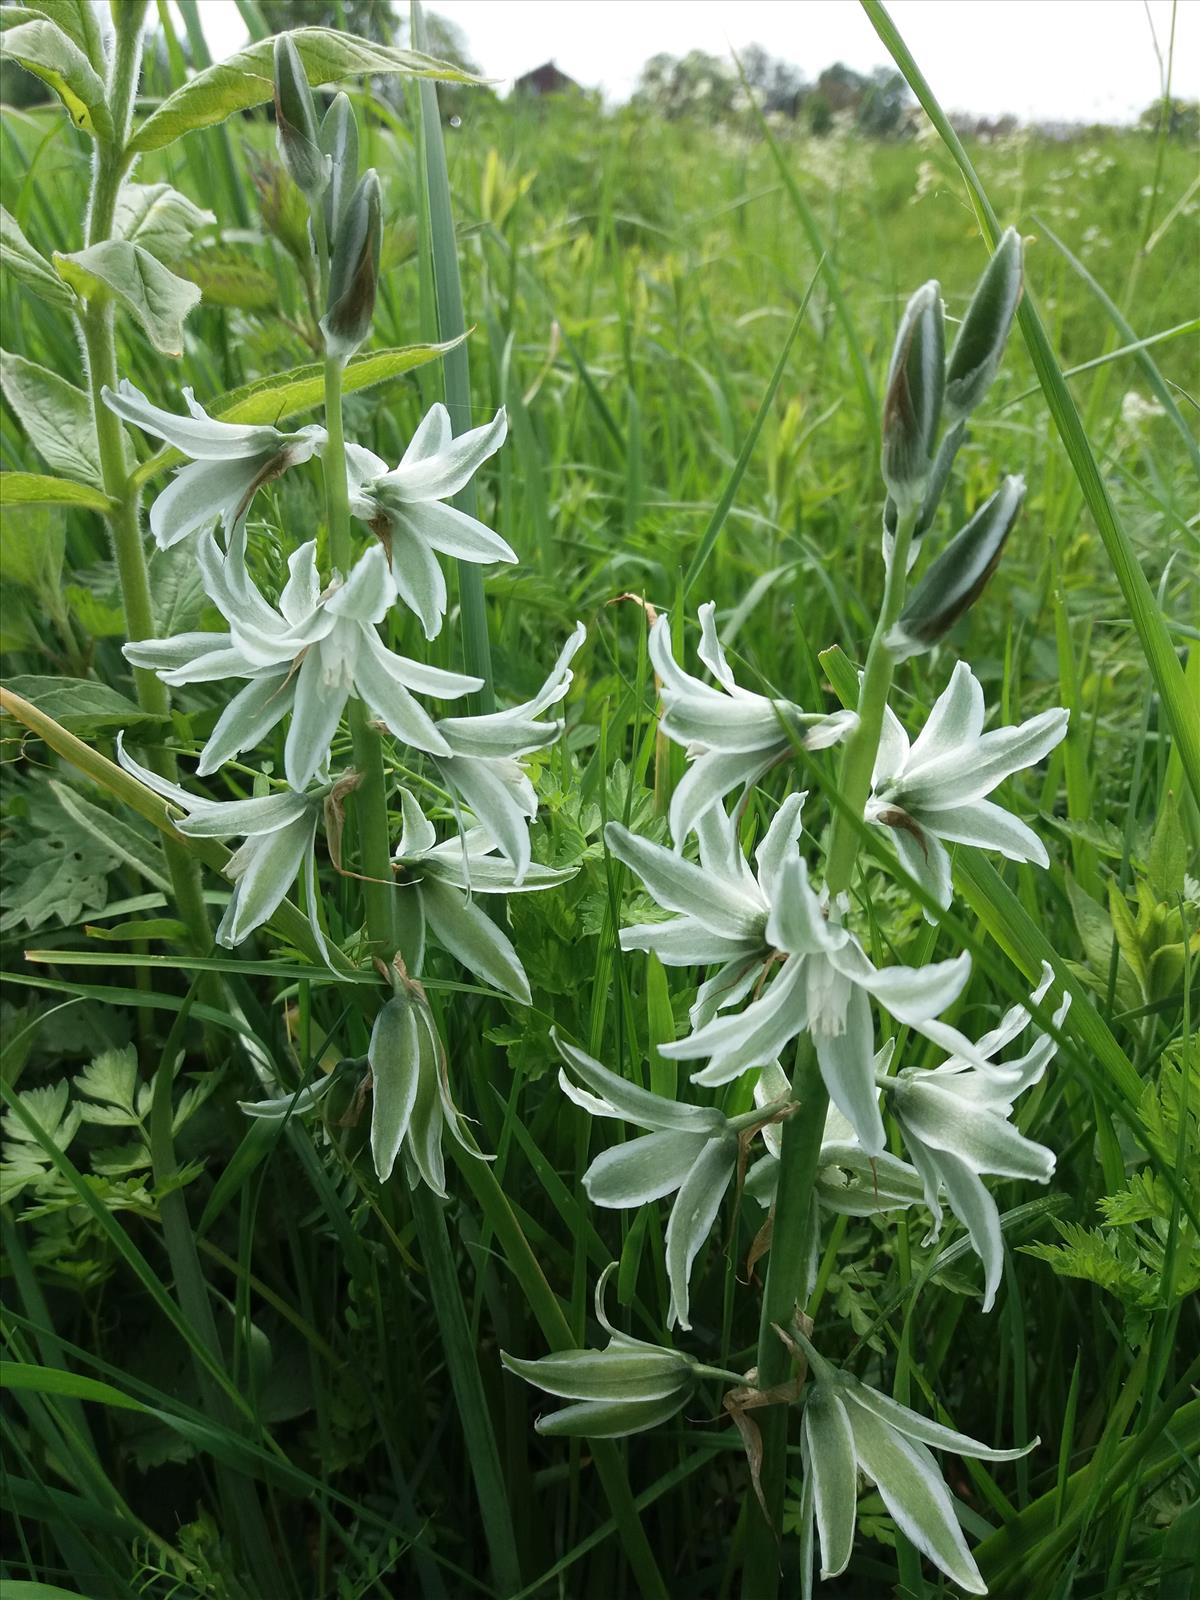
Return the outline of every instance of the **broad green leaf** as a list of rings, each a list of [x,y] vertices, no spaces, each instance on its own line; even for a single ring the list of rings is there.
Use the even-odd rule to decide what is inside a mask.
[[[127,728],[158,721],[156,717],[105,684],[63,676],[24,675],[8,679],[5,684],[6,689],[26,700],[69,732],[86,737],[108,730]]]
[[[19,355],[0,350],[0,388],[35,448],[54,473],[99,486],[102,476],[89,395],[55,373]]]
[[[215,398],[204,407],[216,421],[277,425],[324,403],[324,364],[312,363],[264,378]],[[455,347],[461,340],[384,349],[356,357],[347,364],[343,380],[344,394],[368,389],[431,362]],[[132,479],[139,486],[185,459],[177,449],[162,449],[136,469]]]
[[[12,513],[5,517],[3,536],[0,540],[0,581],[17,583],[38,592],[57,588],[60,582],[65,545],[64,519],[59,512],[34,506]]]
[[[162,260],[169,261],[188,249],[197,230],[216,221],[214,213],[196,206],[191,200],[167,183],[145,184],[126,182],[118,193],[114,221],[114,233],[126,241],[140,245]]]
[[[0,472],[0,509],[18,507],[53,506],[70,507],[107,512],[114,504],[101,490],[90,485],[52,476],[20,472]]]
[[[28,6],[13,5],[4,7],[4,14],[14,26],[18,21],[46,18],[59,27],[68,37],[98,68],[101,64],[93,53],[93,45],[99,43],[99,31],[96,20],[88,14],[94,9],[92,0],[36,0],[35,4]]]
[[[156,349],[168,356],[182,355],[184,319],[200,300],[200,289],[174,274],[143,247],[114,238],[70,255],[55,253],[54,262],[59,273],[85,300],[108,293],[139,323]]]
[[[271,101],[274,96],[274,37],[258,41],[222,62],[204,69],[163,101],[135,134],[129,147],[134,154],[162,148],[188,132],[220,123],[235,113]],[[320,85],[353,76],[395,74],[464,83],[482,81],[458,68],[420,53],[380,44],[328,28],[313,27],[295,30],[290,34],[311,85]]]
[[[69,290],[56,275],[48,260],[28,241],[16,220],[7,209],[0,207],[0,267],[14,279],[35,290],[40,298],[66,307],[70,305],[72,298]]]
[[[5,1590],[6,1600],[87,1600],[87,1597],[80,1595],[78,1591],[69,1591],[57,1585],[28,1580],[8,1579],[6,1583]]]
[[[103,82],[81,49],[59,26],[47,19],[33,19],[7,29],[0,36],[0,52],[5,60],[14,60],[45,82],[59,96],[76,126],[95,136],[110,138],[112,131]]]
[[[220,241],[195,250],[174,263],[175,269],[199,288],[206,303],[246,310],[261,310],[276,306],[279,291],[276,276],[260,264],[254,251],[247,247]]]
[[[91,638],[124,638],[126,631],[124,611],[115,587],[105,593],[81,584],[68,584],[64,590],[64,598],[72,616]]]
[[[66,814],[47,785],[37,785],[23,795],[28,814],[22,818],[20,834],[6,842],[0,866],[3,879],[5,911],[0,918],[0,934],[20,929],[37,930],[49,924],[72,925],[85,913],[90,915],[102,910],[108,899],[107,875],[118,865],[118,856]]]
[[[101,845],[131,867],[155,887],[170,894],[171,886],[157,842],[145,837],[123,819],[104,810],[65,784],[51,778],[50,786],[65,810],[79,826]]]

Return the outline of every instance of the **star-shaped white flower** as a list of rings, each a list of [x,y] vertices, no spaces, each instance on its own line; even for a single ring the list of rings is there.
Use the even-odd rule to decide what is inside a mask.
[[[912,742],[891,710],[886,712],[865,818],[889,831],[903,865],[944,908],[951,903],[950,863],[942,841],[997,850],[1009,859],[1049,866],[1044,845],[1027,825],[985,797],[1011,774],[1035,764],[1059,743],[1066,733],[1069,713],[1061,707],[1048,710],[1019,725],[983,732],[985,708],[982,688],[965,662],[958,663],[919,736]]]
[[[439,633],[447,604],[447,591],[436,553],[472,563],[517,562],[517,556],[506,541],[475,518],[443,502],[461,491],[482,464],[502,446],[507,432],[507,413],[501,409],[490,424],[453,436],[448,410],[440,402],[432,407],[419,426],[398,466],[390,471],[385,460],[357,444],[346,446],[351,511],[370,525],[387,550],[396,591],[405,604],[417,614],[429,640]]]
[[[679,846],[701,817],[735,787],[747,785],[798,745],[810,750],[822,749],[844,738],[858,722],[855,712],[839,711],[828,715],[806,712],[789,701],[772,699],[737,686],[716,631],[712,601],[698,608],[701,631],[700,657],[720,687],[714,687],[685,672],[674,659],[668,618],[660,615],[650,632],[649,653],[658,678],[663,709],[660,728],[667,737],[686,747],[691,766],[672,796],[669,817],[672,836]]]
[[[938,1193],[944,1188],[950,1207],[965,1227],[985,1270],[984,1312],[990,1310],[1002,1275],[1003,1251],[997,1204],[980,1179],[985,1174],[1048,1183],[1055,1166],[1054,1152],[1022,1135],[1009,1121],[1016,1098],[1040,1080],[1058,1047],[1054,1037],[1039,1033],[1030,1048],[1018,1059],[1001,1063],[995,1058],[1029,1026],[1032,1016],[1024,1005],[1007,1010],[997,1027],[976,1041],[972,1060],[956,1052],[935,1070],[909,1068],[879,1081],[901,1130],[905,1147],[924,1181],[925,1201],[934,1221],[929,1242],[938,1235],[943,1214]],[[1053,980],[1053,970],[1046,963],[1030,1003],[1042,1001]],[[1061,1026],[1072,1001],[1067,992],[1052,1017],[1056,1027]]]
[[[245,678],[250,680],[223,710],[203,751],[197,773],[207,776],[240,752],[257,744],[289,711],[292,715],[283,758],[290,786],[303,791],[327,762],[331,743],[350,695],[354,692],[397,738],[419,750],[450,757],[453,749],[413,693],[453,700],[482,686],[477,678],[447,672],[393,653],[384,646],[376,630],[395,596],[383,550],[375,545],[361,557],[344,583],[337,577],[322,591],[316,567],[314,540],[303,545],[289,558],[289,578],[275,607],[267,602],[245,569],[238,540],[226,556],[206,534],[196,544],[207,593],[230,625],[227,633],[192,633],[127,644],[123,651],[132,664],[155,670],[171,685]]]
[[[192,459],[155,500],[150,511],[150,528],[160,548],[169,548],[197,531],[209,531],[219,522],[230,542],[244,520],[257,489],[291,467],[306,461],[324,446],[327,435],[323,427],[311,425],[290,433],[265,425],[227,423],[211,418],[195,400],[190,387],[182,390],[190,415],[182,416],[153,405],[129,380],[122,380],[115,392],[105,386],[100,394],[105,404],[120,417],[165,441]]]

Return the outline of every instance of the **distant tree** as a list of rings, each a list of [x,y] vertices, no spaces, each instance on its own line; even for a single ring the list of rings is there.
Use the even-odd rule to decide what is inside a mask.
[[[669,119],[700,117],[712,122],[726,120],[737,104],[739,84],[733,69],[719,58],[699,50],[693,50],[680,59],[664,52],[655,55],[644,66],[633,99],[634,103],[655,110]]]
[[[1177,141],[1193,144],[1200,142],[1200,102],[1160,97],[1144,110],[1139,119],[1138,127],[1156,135],[1165,121],[1167,137]]]
[[[862,132],[874,138],[892,137],[901,131],[911,96],[906,80],[900,72],[892,68],[877,68],[866,82],[863,94],[857,109],[857,123]]]
[[[763,111],[794,117],[798,115],[806,94],[806,80],[802,71],[788,62],[773,56],[759,44],[752,44],[740,54],[741,67],[746,81]]]

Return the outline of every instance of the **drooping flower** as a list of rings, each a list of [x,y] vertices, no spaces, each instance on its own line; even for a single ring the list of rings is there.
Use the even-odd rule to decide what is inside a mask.
[[[439,1197],[446,1198],[442,1136],[446,1129],[472,1155],[478,1154],[461,1129],[462,1115],[451,1098],[446,1070],[445,1055],[430,1008],[416,984],[399,990],[381,1009],[375,1018],[368,1049],[372,1095],[370,1144],[375,1171],[381,1183],[389,1178],[398,1157],[403,1151],[410,1188],[422,1181]]]
[[[810,751],[830,746],[846,736],[857,723],[856,713],[843,711],[827,714],[806,712],[794,704],[740,688],[735,681],[716,631],[712,601],[698,608],[701,628],[700,658],[720,687],[714,687],[682,670],[673,656],[668,618],[660,616],[650,631],[649,653],[658,678],[663,709],[660,727],[663,734],[686,747],[691,766],[672,796],[669,817],[672,836],[679,846],[707,810],[718,804],[731,789],[751,783],[777,760],[799,745]]]
[[[813,1522],[819,1535],[822,1578],[836,1577],[847,1568],[852,1551],[860,1473],[875,1485],[898,1529],[922,1553],[969,1594],[986,1594],[987,1588],[963,1537],[949,1491],[929,1447],[988,1461],[1018,1460],[1037,1445],[1038,1439],[1019,1449],[997,1450],[923,1416],[826,1362],[798,1330],[815,1379],[806,1392],[801,1447],[804,1484],[802,1533],[807,1560],[811,1561]]]
[[[1032,1017],[1025,1005],[1009,1008],[995,1029],[976,1041],[973,1060],[954,1053],[936,1069],[906,1068],[893,1077],[879,1078],[911,1159],[924,1180],[925,1202],[934,1220],[930,1240],[936,1237],[943,1217],[939,1193],[944,1188],[951,1209],[963,1224],[985,1268],[984,1311],[990,1310],[1002,1275],[1003,1251],[998,1208],[981,1179],[984,1174],[1048,1183],[1056,1165],[1054,1152],[1022,1135],[1009,1121],[1016,1098],[1040,1080],[1058,1047],[1053,1035],[1040,1034],[1020,1058],[1002,1063],[994,1059],[1028,1027]],[[1044,962],[1039,986],[1032,992],[1031,1005],[1041,1002],[1053,981],[1053,970]],[[1061,1026],[1072,1001],[1067,992],[1052,1016],[1056,1027]]]
[[[549,889],[573,876],[574,869],[556,869],[533,864],[518,883],[513,865],[496,854],[496,845],[484,829],[472,826],[439,844],[435,830],[408,789],[400,788],[402,835],[394,855],[401,882],[419,899],[423,928],[426,922],[438,942],[473,974],[528,1006],[532,999],[524,967],[503,928],[473,902],[474,894],[509,894]]]
[[[503,445],[507,431],[507,415],[502,407],[491,423],[454,437],[447,408],[438,402],[426,414],[397,467],[389,471],[386,461],[359,445],[346,446],[351,511],[371,526],[386,548],[397,594],[419,618],[429,640],[440,631],[447,604],[447,591],[436,553],[473,563],[516,562],[518,558],[507,542],[477,519],[443,502],[461,491],[481,465]]]
[[[232,542],[258,489],[291,467],[309,460],[326,443],[326,429],[312,424],[290,433],[268,425],[230,423],[210,418],[188,387],[182,390],[190,415],[182,416],[153,405],[129,380],[121,380],[116,392],[104,386],[100,394],[105,404],[124,420],[165,441],[191,459],[153,503],[150,513],[150,528],[160,548],[169,548],[197,531],[210,532],[218,522],[223,526],[227,542]]]
[[[202,753],[197,773],[205,777],[243,750],[257,744],[288,712],[292,714],[283,757],[290,786],[303,791],[327,762],[331,743],[350,694],[357,694],[395,736],[418,750],[449,756],[453,750],[413,692],[452,700],[481,687],[479,679],[445,671],[390,652],[375,631],[391,604],[394,592],[383,551],[376,545],[361,557],[344,583],[337,576],[322,592],[316,566],[314,540],[303,545],[289,558],[289,579],[275,608],[266,601],[247,571],[237,542],[226,557],[207,534],[198,541],[197,553],[207,592],[230,626],[227,633],[196,632],[127,644],[123,651],[133,665],[154,669],[164,681],[173,685],[241,678],[250,680],[225,706]]]
[[[1066,733],[1069,713],[1061,707],[1048,710],[1019,725],[984,732],[984,691],[967,664],[959,661],[919,736],[912,743],[892,711],[886,711],[866,820],[888,830],[904,867],[945,908],[951,901],[950,863],[943,841],[997,850],[1009,859],[1049,865],[1044,845],[1027,825],[985,797],[1010,775],[1036,763],[1059,743]]]
[[[592,1116],[622,1120],[649,1131],[642,1136],[608,1148],[593,1161],[582,1179],[592,1203],[615,1210],[637,1207],[677,1191],[665,1234],[666,1265],[670,1291],[668,1325],[689,1328],[689,1282],[692,1265],[711,1228],[736,1168],[739,1130],[757,1115],[731,1121],[717,1108],[691,1106],[647,1091],[610,1071],[593,1057],[551,1034],[573,1077],[560,1068],[559,1083],[567,1097]]]
[[[648,1430],[674,1416],[686,1403],[702,1370],[694,1359],[670,1348],[642,1341],[613,1328],[606,1315],[603,1302],[604,1287],[613,1269],[610,1265],[601,1276],[596,1289],[596,1317],[610,1337],[604,1349],[559,1350],[536,1360],[523,1360],[501,1351],[502,1364],[509,1370],[552,1395],[577,1402],[535,1421],[536,1432],[548,1436],[616,1438]]]
[[[514,870],[514,887],[521,887],[530,868],[531,854],[528,825],[537,814],[537,796],[519,758],[554,743],[564,728],[562,720],[541,723],[539,716],[564,698],[573,679],[570,663],[587,635],[583,624],[578,622],[542,687],[532,699],[502,711],[475,716],[440,718],[434,728],[444,748],[431,752],[441,776],[458,799],[469,808]]]
[[[232,854],[224,870],[235,886],[215,936],[217,943],[230,948],[238,945],[272,916],[302,872],[311,926],[319,950],[328,963],[329,958],[317,913],[318,897],[315,858],[315,837],[328,784],[303,793],[290,789],[238,801],[216,802],[190,794],[179,786],[142,766],[124,750],[122,737],[117,737],[117,754],[120,765],[184,814],[175,825],[184,836],[226,839],[240,836],[245,842]]]

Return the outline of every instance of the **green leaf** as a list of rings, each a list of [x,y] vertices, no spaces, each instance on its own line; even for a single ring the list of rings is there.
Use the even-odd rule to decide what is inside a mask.
[[[34,19],[7,29],[0,37],[0,51],[5,60],[14,60],[51,87],[63,102],[74,124],[93,135],[111,139],[113,129],[107,106],[104,84],[79,46],[55,23],[45,19]]]
[[[110,293],[143,329],[156,349],[167,356],[182,355],[183,321],[200,299],[200,291],[195,285],[177,276],[140,245],[113,239],[70,254],[55,253],[54,263],[61,276],[86,300]]]
[[[39,0],[30,7],[18,6],[5,7],[5,13],[13,22],[44,18],[57,25],[88,58],[93,60],[93,65],[100,65],[92,58],[92,41],[96,34],[96,27],[88,15],[93,0]]]
[[[261,265],[251,248],[221,241],[191,252],[186,258],[176,261],[176,270],[200,289],[205,303],[248,310],[261,310],[276,307],[279,290],[277,277]]]
[[[200,72],[165,99],[136,132],[128,148],[134,154],[162,148],[189,132],[222,122],[235,113],[274,99],[274,38],[267,38]],[[460,69],[420,53],[383,45],[324,27],[295,29],[290,35],[312,86],[360,75],[396,74],[465,83],[482,81]]]
[[[102,474],[89,395],[55,373],[19,355],[0,350],[0,388],[36,450],[53,472],[94,485],[100,485]]]
[[[79,826],[102,846],[136,871],[155,887],[166,893],[171,893],[171,883],[157,842],[146,838],[127,822],[98,806],[58,780],[50,779],[50,786],[65,810]]]
[[[311,363],[249,383],[212,400],[205,408],[213,419],[229,422],[277,425],[324,403],[324,363]],[[383,349],[358,356],[347,364],[343,379],[344,394],[368,389],[433,361],[461,343],[461,338],[444,342]],[[185,459],[176,449],[163,449],[135,470],[132,481],[139,486]]]
[[[88,736],[107,730],[132,727],[160,720],[105,684],[63,676],[21,675],[7,680],[4,687],[32,704],[72,734]]]
[[[54,511],[29,507],[5,517],[3,536],[0,540],[0,583],[18,583],[37,592],[57,589],[60,582],[65,546],[64,518]]]
[[[197,229],[216,222],[214,212],[196,206],[191,200],[167,183],[144,184],[125,182],[118,195],[114,219],[114,234],[127,242],[138,244],[162,260],[170,260],[188,249]]]
[[[20,836],[6,844],[2,864],[5,911],[0,920],[0,934],[23,928],[33,931],[53,922],[65,926],[76,922],[84,912],[91,914],[102,909],[107,901],[107,874],[118,865],[118,857],[67,816],[47,786],[38,786],[27,793],[28,816],[22,820]]]
[[[1182,892],[1188,861],[1187,840],[1181,824],[1177,796],[1169,789],[1163,797],[1150,846],[1147,863],[1148,876],[1160,900],[1170,903]]]
[[[38,297],[64,307],[69,307],[72,299],[70,292],[57,276],[49,262],[28,240],[16,220],[6,208],[0,207],[0,269],[36,292]]]
[[[0,472],[0,509],[22,506],[59,506],[107,512],[114,503],[101,490],[90,485],[56,477],[22,472]]]
[[[141,1121],[137,1104],[138,1092],[138,1069],[136,1048],[132,1045],[100,1052],[73,1080],[75,1091],[100,1104],[93,1106],[81,1105],[80,1113],[84,1121],[105,1122],[128,1126],[139,1126]]]

